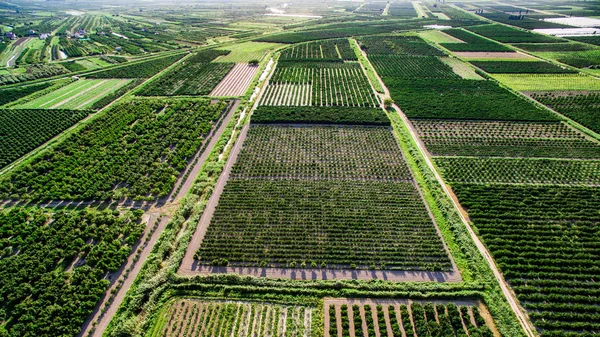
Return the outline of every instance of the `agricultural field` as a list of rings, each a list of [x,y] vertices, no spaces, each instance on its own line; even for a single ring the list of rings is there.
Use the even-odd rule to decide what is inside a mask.
[[[263,106],[257,107],[252,116],[253,123],[262,124],[278,124],[289,123],[294,124],[298,123],[319,124],[338,124],[361,125],[371,125],[390,126],[390,121],[383,111],[379,108],[365,107],[303,107],[295,106],[291,107],[279,106]]]
[[[370,55],[392,55],[415,56],[445,56],[446,54],[442,51],[425,42],[423,39],[413,36],[384,36],[368,37],[360,37],[358,40],[362,49],[366,51]]]
[[[4,74],[0,74],[0,85],[6,85],[19,83],[44,78],[67,74],[70,72],[67,69],[58,64],[34,64],[21,67],[16,70],[7,71],[8,73]]]
[[[237,63],[215,87],[209,95],[214,96],[221,97],[241,96],[245,93],[260,67],[246,63]]]
[[[435,156],[467,156],[490,157],[529,157],[562,158],[600,158],[599,142],[590,140],[581,133],[564,123],[560,122],[547,123],[500,121],[474,121],[419,119],[415,119],[411,121],[416,129],[420,139],[424,142],[429,152]]]
[[[21,109],[17,110],[0,110],[0,169],[31,151],[73,125],[88,115],[89,111],[82,110],[76,111],[68,110]]]
[[[275,336],[290,337],[313,336],[312,325],[313,308],[305,306],[277,304],[265,302],[231,301],[215,301],[195,299],[177,299],[165,306],[156,325],[152,328],[149,336],[185,336],[214,337],[239,336]]]
[[[494,78],[512,88],[519,91],[551,91],[600,90],[600,79],[591,76],[580,74],[535,74],[531,75],[527,74],[492,74]]]
[[[349,106],[378,107],[379,103],[372,88],[358,63],[318,62],[280,62],[270,80],[260,105],[275,106]]]
[[[598,110],[600,103],[600,92],[572,91],[564,92],[532,92],[530,96],[545,105],[562,114],[587,127],[596,132],[600,132],[600,120],[598,117]]]
[[[53,85],[49,82],[44,82],[42,83],[25,86],[13,87],[4,89],[1,91],[2,95],[0,95],[0,105],[4,105],[18,100],[29,95],[47,88]]]
[[[208,95],[215,87],[230,71],[234,65],[230,63],[211,63],[215,58],[226,53],[225,51],[209,50],[201,51],[187,58],[165,73],[148,84],[143,87],[137,94],[143,96],[171,96],[194,95]]]
[[[454,184],[453,188],[459,200],[469,213],[470,218],[510,284],[535,325],[543,335],[564,336],[589,336],[598,332],[597,316],[598,298],[595,294],[598,288],[598,267],[597,232],[600,204],[600,195],[596,187],[515,186],[511,185],[493,186],[466,184]]]
[[[19,109],[70,109],[74,110],[83,109],[88,109],[92,107],[96,101],[128,84],[132,80],[124,79],[91,79],[89,80],[85,79],[72,82],[72,83],[57,90],[22,104],[17,105],[12,107]]]
[[[154,58],[147,60],[143,60],[139,62],[129,62],[124,65],[119,66],[108,69],[90,73],[85,75],[88,78],[150,78],[171,65],[183,57],[185,54],[177,54],[171,56],[159,58]]]
[[[466,28],[470,31],[494,40],[505,43],[563,43],[568,41],[545,35],[539,34],[502,25],[490,24],[492,25],[470,26]]]
[[[527,184],[576,185],[600,186],[600,161],[596,160],[551,159],[509,158],[448,157],[440,157],[435,160],[446,181],[450,183],[507,184]]]
[[[444,57],[440,60],[452,68],[453,72],[461,77],[461,78],[471,80],[483,80],[484,78],[476,72],[474,68],[470,66],[466,63],[456,58],[452,57]]]
[[[142,211],[123,211],[99,210],[90,208],[83,210],[53,210],[40,208],[17,208],[8,210],[0,210],[0,297],[4,298],[0,305],[0,309],[3,314],[3,331],[12,336],[23,336],[76,335],[82,325],[110,284],[104,277],[118,269],[129,254],[133,245],[139,238],[144,227],[141,219]]]
[[[230,266],[351,268],[366,269],[447,271],[452,268],[441,240],[413,181],[412,175],[390,130],[384,127],[307,126],[303,127],[254,125],[250,129],[242,150],[236,162],[196,257],[201,265]]]
[[[555,65],[547,62],[535,61],[531,62],[527,61],[526,62],[516,61],[471,61],[472,64],[488,73],[533,74],[576,74],[577,71]]]
[[[396,337],[409,336],[470,336],[493,337],[493,323],[485,319],[482,310],[488,311],[483,306],[469,301],[457,304],[444,301],[427,302],[400,300],[354,300],[333,299],[325,301],[326,326],[325,337],[360,336],[392,336]]]
[[[289,60],[296,61],[310,61],[308,60],[322,61],[357,60],[357,57],[354,51],[351,47],[348,39],[338,39],[334,40],[327,40],[300,44],[296,44],[283,50],[280,57],[280,61],[285,61]]]
[[[511,49],[501,44],[484,38],[462,29],[449,29],[444,31],[446,33],[461,41],[462,42],[446,43],[441,43],[440,45],[453,52],[511,52]]]
[[[166,196],[171,190],[180,172],[186,167],[188,162],[225,108],[225,102],[213,104],[206,100],[143,100],[139,99],[114,106],[76,133],[72,134],[51,150],[6,175],[0,177],[0,198],[5,199],[11,198],[37,200],[61,199],[66,200],[102,200],[128,198],[154,199]]]
[[[438,57],[432,56],[409,56],[387,55],[369,55],[369,59],[377,72],[383,78],[389,77],[401,79],[406,78],[436,79],[445,78],[460,78],[450,66],[443,62]]]
[[[567,51],[545,52],[547,51],[540,52],[536,52],[535,55],[545,58],[552,59],[557,61],[574,67],[581,68],[590,68],[592,69],[600,67],[600,48],[595,48],[595,49],[579,51]]]
[[[237,44],[224,48],[230,52],[216,59],[215,62],[236,63],[246,63],[255,60],[261,61],[268,52],[282,46],[283,44],[259,42],[246,42]]]

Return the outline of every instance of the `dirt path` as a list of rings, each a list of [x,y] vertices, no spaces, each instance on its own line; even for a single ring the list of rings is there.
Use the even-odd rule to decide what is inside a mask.
[[[97,323],[91,336],[96,336],[101,337],[105,329],[121,304],[125,296],[131,285],[136,278],[146,259],[152,250],[156,242],[162,233],[170,219],[169,217],[162,217],[154,230],[158,215],[153,213],[149,218],[144,235],[133,248],[133,251],[138,251],[137,249],[142,242],[141,252],[140,252],[136,262],[134,254],[130,254],[126,262],[112,278],[110,287],[105,293],[103,298],[96,306],[93,312],[83,325],[78,337],[87,336],[89,331],[94,327],[93,323]],[[116,295],[108,305],[110,294],[116,289],[118,289]],[[123,271],[131,270],[123,276]],[[101,308],[106,308],[104,314]],[[123,280],[121,284],[116,280]]]
[[[207,139],[209,143],[203,151],[204,143],[200,146],[199,152],[202,151],[202,153],[197,153],[192,160],[193,169],[189,173],[187,177],[183,183],[178,181],[173,187],[181,186],[176,195],[171,197],[171,201],[182,199],[187,193],[193,184],[197,176],[212,150],[225,130],[232,117],[240,104],[240,100],[236,100],[233,104],[222,120],[220,126],[210,134]],[[188,167],[183,173],[188,172]],[[196,156],[200,155],[200,157]]]
[[[177,274],[191,276],[198,274],[196,271],[198,267],[197,262],[194,258],[195,253],[199,248],[205,235],[221,195],[231,172],[233,166],[236,161],[245,139],[250,125],[246,124],[240,133],[239,137],[231,151],[229,157],[223,170],[216,183],[212,193],[199,221],[198,227],[195,232],[189,244]]]

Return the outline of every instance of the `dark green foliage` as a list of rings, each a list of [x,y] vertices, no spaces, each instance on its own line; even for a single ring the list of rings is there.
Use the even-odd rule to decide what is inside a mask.
[[[390,6],[388,14],[391,16],[395,17],[412,18],[417,17],[417,13],[414,8],[413,4],[410,2],[394,2],[390,4]]]
[[[206,265],[226,258],[232,266],[252,266],[297,267],[302,263],[325,262],[328,268],[347,268],[352,265],[362,269],[375,268],[409,270],[448,270],[451,266],[422,201],[412,182],[412,176],[389,129],[382,127],[284,127],[255,125],[251,127],[243,149],[237,160],[197,256],[200,263]]]
[[[449,29],[444,31],[444,32],[465,42],[466,43],[442,43],[440,44],[451,51],[460,52],[464,51],[473,52],[511,52],[511,49],[503,45],[483,38],[461,29]]]
[[[467,27],[467,29],[478,34],[503,43],[557,43],[566,42],[564,40],[549,36],[509,27],[504,25],[489,24],[491,25],[471,26]]]
[[[350,335],[349,326],[348,307],[346,304],[342,304],[340,310],[341,317],[342,337],[349,337]],[[336,336],[332,336],[330,337],[334,337]]]
[[[254,112],[252,116],[252,122],[262,124],[285,123],[327,124],[343,124],[366,125],[390,125],[390,121],[382,110],[378,108],[362,107],[334,107],[300,106],[293,107],[283,106],[260,106]]]
[[[599,188],[524,186],[505,185],[500,186],[466,185],[458,184],[452,186],[461,204],[465,206],[473,222],[504,275],[511,284],[536,327],[546,336],[579,336],[591,335],[597,330],[599,298],[597,292],[600,273],[598,266],[600,255],[598,248],[598,227],[600,223],[600,192]]]
[[[571,26],[568,26],[556,23],[544,21],[525,15],[517,15],[502,13],[492,12],[494,13],[480,13],[479,15],[497,22],[519,27],[525,29],[530,29],[557,28],[568,28]],[[556,9],[556,6],[552,4],[552,9]],[[525,10],[523,10],[522,14],[525,14]]]
[[[367,37],[362,37],[358,40],[362,48],[370,55],[395,55],[418,56],[445,56],[444,52],[432,46],[422,39],[414,36],[365,36]]]
[[[202,135],[206,135],[225,107],[224,103],[211,105],[208,101],[178,100],[142,100],[129,102],[113,107],[77,133],[71,135],[55,147],[3,177],[0,183],[0,198],[11,198],[41,200],[61,199],[66,200],[98,199],[103,200],[124,197],[153,199],[164,196],[170,192],[177,177],[202,142]]]
[[[389,319],[393,337],[401,337],[403,336],[400,323],[402,323],[398,321],[398,317],[396,314],[396,310],[395,306],[391,305],[388,306]],[[383,337],[386,334],[382,334]],[[407,335],[410,336],[410,334]]]
[[[369,58],[376,71],[382,78],[391,77],[400,79],[407,78],[435,79],[442,78],[461,78],[454,73],[451,67],[439,60],[439,58],[432,56],[408,56],[386,55],[374,55]]]
[[[410,314],[406,305],[402,304],[401,306],[400,304],[400,309],[401,319],[403,327],[404,330],[409,337],[414,336],[414,327],[412,323],[410,318]]]
[[[362,325],[363,321],[359,311],[359,307],[358,305],[354,305],[352,306],[353,316],[354,322],[355,336],[360,337],[364,336],[363,326]]]
[[[57,64],[34,64],[25,66],[26,70],[24,73],[13,74],[6,74],[0,75],[0,85],[12,84],[17,83],[43,78],[51,77],[68,73],[69,71],[61,65]]]
[[[140,220],[141,212],[114,212],[110,210],[101,211],[90,209],[79,211],[59,211],[52,213],[46,210],[17,208],[0,212],[0,300],[0,308],[6,312],[7,324],[2,327],[8,331],[7,336],[75,336],[108,287],[109,282],[104,278],[107,272],[117,270],[129,255],[132,245],[139,239],[144,227]]]
[[[557,120],[557,117],[502,88],[492,81],[467,80],[459,79],[439,79],[434,82],[424,79],[417,79],[405,80],[390,78],[383,78],[390,90],[392,97],[409,118],[435,118],[458,119],[493,120],[547,121]]]
[[[286,49],[281,52],[280,61],[290,60],[301,61],[324,61],[357,60],[357,57],[354,51],[351,47],[348,39],[338,39],[334,40],[326,40],[318,42],[314,42],[294,45]]]
[[[189,95],[207,95],[233,67],[234,63],[211,63],[216,57],[229,53],[229,51],[217,50],[204,50],[186,59],[144,87],[138,94],[142,96],[166,96]]]
[[[425,312],[422,304],[415,302],[414,301],[411,305],[412,314],[416,335],[420,337],[431,337],[431,335],[428,328],[427,323],[425,316]]]
[[[365,320],[367,327],[367,335],[370,336],[376,336],[373,315],[373,306],[371,305],[366,305],[362,308],[364,308],[365,314]]]
[[[593,47],[582,44],[574,43],[520,43],[518,44],[513,44],[513,46],[520,48],[526,51],[535,52],[558,52],[567,51],[565,52],[574,51],[583,51],[592,49]]]
[[[593,49],[593,50],[562,53],[556,56],[556,60],[563,63],[579,68],[600,68],[600,49]]]
[[[143,79],[134,79],[126,85],[113,92],[108,94],[109,95],[104,96],[97,101],[93,103],[93,105],[89,108],[96,110],[103,108],[115,100],[139,85],[145,80]]]
[[[550,63],[541,61],[528,62],[516,61],[472,61],[471,63],[476,66],[489,73],[503,73],[526,74],[549,74],[572,73],[577,73],[579,72],[569,69],[560,67]]]
[[[134,63],[127,63],[126,65],[97,72],[86,75],[87,78],[148,78],[155,75],[175,62],[182,58],[185,54],[178,54],[162,58],[156,58]]]
[[[3,105],[12,102],[46,88],[50,87],[53,84],[50,82],[44,82],[27,86],[23,86],[15,87],[0,89],[0,105]]]
[[[76,110],[64,110],[54,109],[50,110],[42,109],[34,109],[14,110],[0,110],[0,168],[4,167],[60,133],[88,115],[88,111]]]
[[[600,158],[600,149],[597,142],[589,140],[581,133],[563,123],[554,122],[549,123],[503,122],[490,122],[439,120],[412,120],[421,140],[425,143],[429,152],[435,156],[468,156],[491,157],[535,157],[558,158]]]
[[[336,315],[335,305],[329,305],[329,313],[328,311],[330,325],[329,330],[329,336],[332,337],[336,337],[338,336],[337,323],[336,325],[337,320]]]
[[[532,97],[538,101],[596,132],[600,132],[600,115],[599,111],[600,103],[600,92],[549,92],[533,93]]]
[[[84,66],[74,61],[70,61],[68,62],[60,63],[63,67],[67,68],[69,71],[74,72],[78,72],[87,70],[88,69]]]
[[[567,37],[567,39],[580,42],[596,45],[600,46],[600,36],[579,36],[577,37]]]

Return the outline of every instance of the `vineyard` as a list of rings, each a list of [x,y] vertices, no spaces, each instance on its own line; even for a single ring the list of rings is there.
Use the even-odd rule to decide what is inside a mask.
[[[561,158],[600,158],[600,149],[597,142],[589,140],[582,134],[563,123],[541,123],[489,121],[427,120],[412,120],[420,138],[425,144],[429,152],[435,156],[469,156],[492,157],[538,157]]]
[[[427,43],[421,38],[410,36],[369,36],[359,38],[358,40],[362,49],[366,51],[370,55],[393,55],[416,56],[445,56],[445,53]]]
[[[289,60],[298,61],[330,61],[353,60],[357,60],[357,57],[354,51],[351,47],[348,39],[338,39],[336,40],[327,40],[316,42],[297,44],[287,48],[281,52],[280,61],[285,61]]]
[[[600,332],[597,309],[600,304],[597,294],[599,273],[597,264],[600,257],[598,249],[598,228],[600,216],[600,195],[597,187],[494,186],[457,184],[453,187],[461,204],[465,206],[473,222],[504,275],[509,282],[537,328],[541,330],[542,336],[592,336]]]
[[[88,115],[88,111],[54,110],[23,110],[0,110],[0,168],[3,168],[15,160],[26,154],[73,125]]]
[[[503,43],[560,43],[567,41],[550,36],[544,35],[509,27],[504,25],[491,24],[489,25],[471,26],[467,27],[468,30],[478,34]]]
[[[120,215],[118,211],[89,209],[52,212],[41,208],[17,208],[0,211],[0,296],[0,310],[3,314],[3,331],[12,336],[37,336],[76,335],[84,321],[92,311],[108,287],[109,282],[104,278],[107,273],[116,271],[129,255],[132,246],[141,235],[144,225],[141,221],[142,211],[124,211]]]
[[[378,107],[379,103],[367,79],[358,63],[284,62],[280,62],[272,77],[261,101],[261,105],[274,106],[335,106]]]
[[[597,112],[599,107],[600,97],[600,92],[535,92],[531,94],[532,97],[543,104],[585,126],[597,132],[600,132],[600,120]]]
[[[18,87],[7,89],[2,89],[2,95],[0,95],[0,106],[16,101],[22,98],[34,93],[45,89],[51,86],[53,84],[49,82],[45,82],[41,83],[27,86]]]
[[[438,157],[435,161],[440,168],[445,180],[450,183],[511,184],[544,184],[567,185],[585,185],[600,186],[600,161],[547,159],[503,158],[452,157]]]
[[[335,303],[325,303],[329,326],[326,330],[326,337],[375,336],[412,337],[453,336],[494,337],[493,333],[483,316],[479,307],[468,302],[459,306],[453,303],[441,302],[422,302],[395,300],[331,300]]]
[[[440,45],[454,52],[511,52],[511,49],[503,45],[486,39],[464,30],[460,29],[449,29],[444,31],[446,33],[462,41],[461,43],[441,43]]]
[[[472,64],[481,69],[489,73],[503,73],[526,74],[550,74],[573,73],[578,73],[575,71],[570,69],[564,68],[545,62],[539,62],[535,61],[531,62],[511,61],[473,61]]]
[[[311,329],[313,311],[311,307],[292,305],[273,304],[258,302],[224,301],[207,301],[192,299],[177,299],[162,310],[159,322],[151,331],[150,337],[164,336],[166,337],[185,336],[212,337],[247,336],[307,337],[313,335]]]
[[[451,264],[441,240],[420,196],[413,182],[411,173],[389,128],[377,127],[289,127],[256,125],[251,127],[242,149],[196,257],[201,264],[221,266],[301,267],[420,270],[439,271],[452,269]]]
[[[52,92],[22,104],[16,105],[15,108],[24,109],[87,109],[93,106],[96,101],[128,84],[131,80],[123,79],[107,79],[99,80],[79,80]]]
[[[443,62],[438,57],[428,56],[408,56],[386,55],[369,55],[370,60],[378,74],[383,77],[404,78],[419,78],[423,79],[438,78],[460,78],[455,74],[450,66]]]
[[[227,51],[209,50],[205,50],[187,58],[170,70],[143,87],[143,89],[136,94],[143,96],[170,96],[193,95],[208,95],[233,67],[233,63],[210,63],[218,56],[227,54]]]
[[[24,72],[14,73],[7,72],[0,74],[0,85],[5,85],[18,83],[38,79],[51,77],[66,74],[70,72],[67,69],[60,65],[56,64],[33,64],[22,67],[26,70]]]
[[[307,107],[309,106],[301,107],[296,106],[292,107],[278,106],[260,106],[253,112],[252,119],[252,123],[263,124],[300,123],[315,124],[338,124],[361,125],[374,125],[389,126],[390,122],[384,112],[379,108],[363,107]]]
[[[212,104],[205,100],[137,100],[114,106],[77,133],[71,135],[51,150],[36,157],[30,162],[3,176],[0,180],[0,198],[5,199],[11,198],[41,200],[86,200],[93,199],[100,200],[128,198],[153,199],[166,196],[171,190],[179,174],[197,150],[203,138],[212,128],[213,124],[225,108],[225,103]]]
[[[585,90],[583,91],[593,90],[600,91],[600,80],[594,77],[581,74],[536,74],[532,75],[526,74],[494,74],[493,77],[503,83],[516,90],[523,91],[564,91]]]
[[[182,58],[185,54],[179,54],[161,58],[154,58],[134,63],[129,63],[109,69],[96,72],[86,75],[87,78],[148,78],[153,76]]]

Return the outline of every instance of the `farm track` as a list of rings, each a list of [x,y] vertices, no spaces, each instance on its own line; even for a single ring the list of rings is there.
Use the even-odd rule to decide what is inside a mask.
[[[509,287],[503,276],[498,269],[493,258],[485,246],[473,230],[468,219],[468,214],[460,204],[457,197],[450,188],[444,181],[432,163],[431,156],[426,149],[423,142],[419,139],[417,131],[400,108],[394,103],[393,108],[398,114],[409,131],[412,138],[430,170],[432,171],[436,179],[443,189],[446,194],[450,198],[468,232],[476,246],[487,262],[500,286],[503,293],[509,303],[512,310],[517,317],[522,328],[528,337],[532,337],[536,336],[535,330],[530,323],[529,319],[521,308],[516,296]],[[389,90],[379,75],[377,75],[378,79],[384,90],[386,97],[389,97]],[[366,56],[364,50],[362,54]]]
[[[217,85],[210,94],[209,96],[240,96],[244,94],[259,68],[258,66],[252,66],[246,63],[237,63]]]

